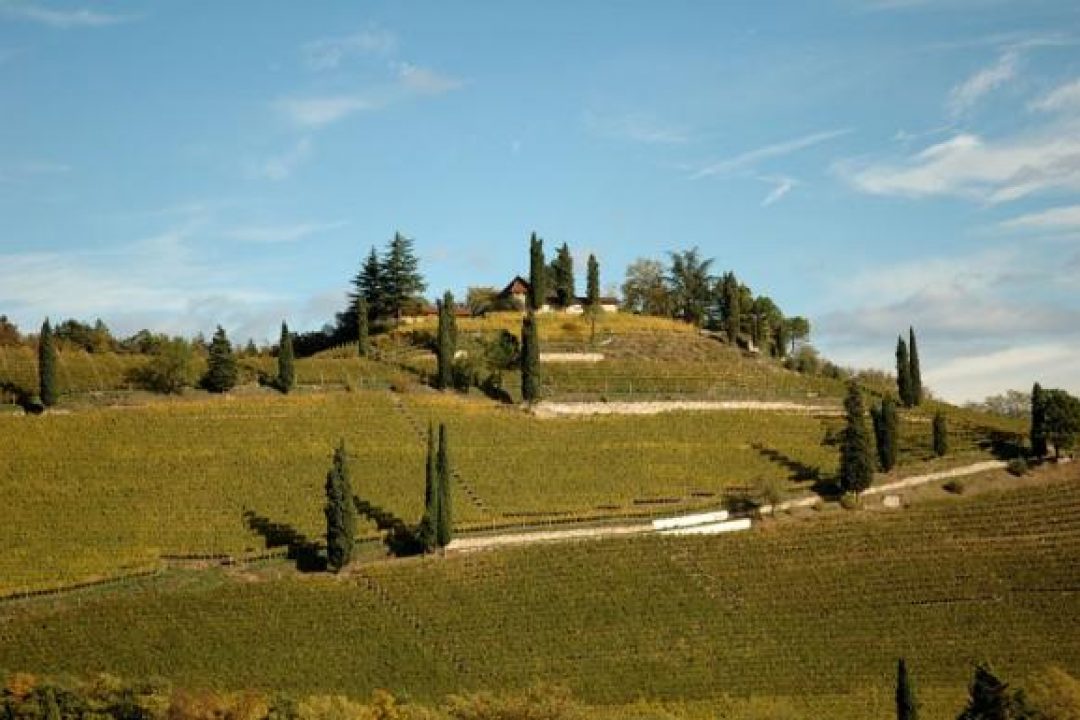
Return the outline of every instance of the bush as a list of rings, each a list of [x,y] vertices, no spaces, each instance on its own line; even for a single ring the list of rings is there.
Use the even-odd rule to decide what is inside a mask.
[[[185,388],[193,386],[199,377],[195,365],[195,355],[193,346],[182,338],[176,338],[162,343],[160,350],[146,365],[133,369],[129,372],[128,379],[137,386],[143,389],[166,394],[179,394]]]
[[[966,488],[963,482],[959,480],[954,479],[948,481],[942,486],[945,491],[949,493],[959,495],[964,493]]]
[[[1017,477],[1021,477],[1027,474],[1029,470],[1029,466],[1026,460],[1022,458],[1014,458],[1007,463],[1007,472]]]
[[[854,510],[859,508],[860,504],[859,497],[854,493],[849,492],[843,494],[840,499],[840,506],[847,510]]]

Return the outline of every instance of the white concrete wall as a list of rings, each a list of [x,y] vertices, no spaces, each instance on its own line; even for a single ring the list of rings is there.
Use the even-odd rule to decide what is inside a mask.
[[[751,527],[751,521],[749,517],[725,522],[712,523],[682,528],[676,528],[660,531],[661,535],[696,535],[717,534],[749,530]]]
[[[656,519],[652,521],[652,525],[655,530],[664,530],[678,528],[684,528],[699,525],[709,524],[722,522],[727,520],[730,515],[726,510],[668,518]]]

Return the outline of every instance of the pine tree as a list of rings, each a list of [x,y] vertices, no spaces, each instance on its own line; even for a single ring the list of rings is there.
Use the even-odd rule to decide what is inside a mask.
[[[1046,416],[1044,393],[1039,383],[1034,383],[1031,398],[1031,420],[1030,439],[1033,455],[1037,458],[1042,458],[1048,453],[1048,447],[1045,424]]]
[[[558,304],[565,308],[575,301],[575,281],[573,267],[573,260],[567,244],[563,244],[557,251],[551,267],[551,274]]]
[[[590,254],[587,263],[587,282],[586,303],[588,307],[596,308],[600,302],[600,290],[599,267],[598,262],[594,254]]]
[[[932,430],[932,443],[935,456],[942,457],[947,454],[949,445],[948,438],[947,420],[945,414],[938,410],[933,417]]]
[[[295,367],[294,363],[295,357],[292,336],[285,322],[282,322],[281,333],[279,344],[277,384],[278,389],[285,394],[295,388]]]
[[[218,326],[209,347],[208,368],[203,380],[203,387],[213,393],[224,393],[235,387],[238,377],[238,370],[235,356],[233,354],[231,345],[223,328]]]
[[[369,325],[369,317],[370,313],[368,300],[363,296],[361,296],[356,300],[357,332],[358,353],[359,357],[366,357],[370,354]]]
[[[436,436],[433,426],[429,423],[427,439],[427,450],[425,472],[425,511],[418,532],[418,539],[427,553],[437,548],[439,513],[439,502],[440,492],[436,453]]]
[[[878,465],[883,472],[890,472],[896,466],[898,451],[898,416],[896,404],[891,397],[887,396],[882,399],[880,407],[871,411],[877,450]]]
[[[533,232],[530,239],[530,257],[528,309],[535,311],[541,309],[546,302],[547,291],[546,282],[546,272],[542,240]]]
[[[325,487],[326,496],[325,513],[327,524],[326,537],[329,569],[337,571],[348,564],[352,556],[356,527],[356,512],[353,493],[348,471],[345,443],[342,439],[334,452],[332,466],[327,475]]]
[[[842,492],[859,494],[871,485],[873,474],[869,433],[866,425],[865,412],[861,393],[856,381],[850,381],[844,403],[846,414],[846,425],[841,443],[839,484]]]
[[[426,286],[418,269],[419,265],[414,249],[413,240],[404,236],[400,233],[396,233],[388,245],[386,253],[380,268],[380,276],[382,284],[382,295],[385,300],[385,314],[389,317],[400,317],[409,302],[425,290]]]
[[[436,524],[437,544],[440,548],[445,548],[451,541],[453,536],[452,521],[452,504],[451,491],[452,469],[450,459],[447,429],[445,424],[440,423],[438,448],[436,462],[438,509],[438,520]]]
[[[54,335],[49,321],[47,318],[42,326],[38,346],[39,393],[42,405],[48,407],[55,405],[58,400],[57,377],[57,353]]]
[[[437,358],[437,366],[436,387],[444,390],[453,386],[453,367],[456,351],[456,326],[453,312],[454,302],[452,294],[448,290],[438,305]]]
[[[908,346],[910,370],[909,374],[910,388],[910,406],[917,406],[921,404],[923,396],[923,389],[922,385],[920,364],[915,335],[913,327],[909,327],[909,346]]]
[[[520,362],[522,378],[521,382],[522,396],[525,402],[530,403],[539,399],[540,390],[539,383],[539,344],[536,320],[533,314],[529,311],[523,319]]]
[[[898,337],[896,353],[897,381],[898,393],[900,401],[905,407],[909,407],[913,406],[912,397],[911,372],[910,360],[907,346],[902,337]]]
[[[918,704],[916,698],[914,684],[908,673],[905,660],[901,658],[898,662],[896,696],[897,720],[918,720]]]
[[[356,292],[353,296],[354,302],[363,297],[369,307],[369,312],[374,312],[376,317],[383,316],[386,308],[385,287],[382,264],[376,248],[372,246],[355,280]]]

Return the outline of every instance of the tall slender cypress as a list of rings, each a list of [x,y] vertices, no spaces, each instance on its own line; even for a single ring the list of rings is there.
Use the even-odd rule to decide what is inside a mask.
[[[535,311],[541,309],[545,303],[547,295],[546,278],[546,271],[543,248],[543,241],[533,232],[530,238],[530,258],[528,308]]]
[[[452,508],[451,487],[452,469],[451,465],[447,430],[445,424],[440,423],[438,448],[436,462],[438,509],[438,520],[436,525],[437,543],[440,548],[445,548],[451,541],[453,536],[452,523]]]
[[[846,423],[840,450],[840,465],[839,484],[842,491],[858,494],[867,489],[872,482],[873,470],[869,433],[866,424],[865,411],[861,393],[857,383],[851,380],[848,386],[848,391],[844,403],[846,414]]]
[[[942,458],[948,451],[948,438],[947,419],[943,412],[937,411],[933,417],[932,426],[932,444],[935,455]]]
[[[521,388],[523,400],[528,403],[538,400],[540,392],[539,373],[539,344],[536,320],[532,312],[528,312],[523,319],[522,328],[521,351],[520,361],[521,365]]]
[[[897,384],[899,398],[901,403],[906,407],[912,407],[911,376],[911,371],[910,360],[907,346],[902,337],[898,337],[896,352]]]
[[[38,346],[39,393],[42,406],[49,407],[55,405],[58,399],[57,378],[57,354],[54,336],[50,322],[47,318],[42,325]]]
[[[878,464],[882,472],[889,472],[896,466],[898,451],[898,416],[896,403],[889,395],[882,399],[879,409],[871,409],[871,414],[875,435]]]
[[[1031,419],[1030,438],[1032,449],[1032,454],[1037,458],[1042,458],[1048,453],[1048,446],[1045,425],[1046,416],[1045,403],[1045,395],[1039,383],[1034,383],[1031,398]]]
[[[598,262],[594,254],[590,254],[587,263],[587,283],[586,302],[589,307],[595,307],[599,305],[600,299],[600,291],[599,268]]]
[[[292,336],[285,322],[282,322],[281,333],[279,344],[277,387],[282,393],[289,393],[295,386],[295,370],[294,359],[295,359]]]
[[[575,291],[576,287],[573,266],[573,259],[567,244],[563,243],[558,249],[552,265],[552,279],[555,285],[554,290],[557,296],[557,300],[560,306],[565,308],[574,302],[576,296]]]
[[[329,568],[337,572],[351,561],[354,546],[356,527],[356,512],[353,493],[348,471],[345,443],[342,439],[334,452],[332,466],[327,475],[325,487],[326,501],[324,511],[327,523],[326,537]]]
[[[913,682],[908,673],[905,660],[901,658],[898,662],[896,696],[897,720],[918,720],[918,706]]]
[[[910,370],[909,374],[910,386],[910,397],[912,406],[916,406],[921,404],[923,396],[923,389],[922,385],[920,364],[915,335],[913,328],[909,326],[909,346],[908,346]]]
[[[358,357],[367,357],[370,352],[370,342],[369,338],[370,328],[370,307],[368,301],[364,296],[359,296],[356,301]]]
[[[453,313],[454,301],[452,294],[448,290],[438,304],[437,357],[437,367],[436,386],[439,390],[451,387],[453,383],[453,364],[456,352],[456,327]]]
[[[425,473],[425,510],[418,533],[418,539],[426,551],[430,552],[437,547],[439,514],[439,502],[440,494],[436,455],[436,437],[433,425],[429,423],[427,439],[427,449]]]
[[[730,344],[735,344],[741,328],[741,295],[738,281],[733,272],[729,271],[722,277],[720,291],[720,301],[724,326]]]

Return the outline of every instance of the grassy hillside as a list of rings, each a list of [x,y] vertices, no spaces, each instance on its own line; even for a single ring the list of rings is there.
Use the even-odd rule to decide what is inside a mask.
[[[790,716],[844,718],[889,717],[895,658],[905,655],[917,675],[926,719],[955,716],[973,660],[991,660],[1006,676],[1019,678],[1050,663],[1080,671],[1080,640],[1072,630],[1080,605],[1080,483],[1074,471],[1068,480],[909,508],[901,512],[831,513],[770,524],[737,536],[596,541],[557,547],[539,546],[465,556],[365,566],[351,577],[298,576],[216,571],[170,575],[129,588],[87,593],[76,599],[0,605],[0,667],[81,674],[104,669],[130,676],[162,675],[184,685],[279,688],[299,693],[341,692],[363,697],[379,686],[422,700],[474,688],[514,688],[540,681],[560,681],[591,703],[622,704],[643,697],[715,704],[725,695],[769,698],[798,709]]]
[[[435,393],[396,395],[383,390],[316,394],[207,397],[124,408],[85,408],[70,413],[24,416],[0,415],[0,493],[6,504],[5,522],[0,524],[0,593],[59,585],[155,564],[160,555],[259,552],[265,540],[245,523],[245,510],[315,539],[323,535],[323,483],[333,445],[344,437],[350,447],[354,488],[360,496],[414,523],[422,512],[424,433],[429,420],[448,423],[458,481],[454,488],[456,522],[461,529],[553,519],[596,518],[719,505],[725,491],[773,477],[793,491],[806,492],[815,475],[826,478],[836,471],[836,449],[823,441],[839,419],[749,412],[539,420],[517,409]],[[917,418],[902,425],[907,474],[927,467],[930,425]],[[985,431],[956,423],[952,465],[988,457],[977,445]],[[363,533],[374,536],[374,524],[364,523]]]

